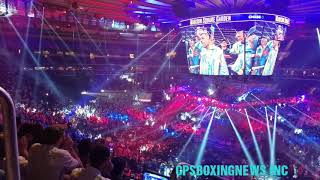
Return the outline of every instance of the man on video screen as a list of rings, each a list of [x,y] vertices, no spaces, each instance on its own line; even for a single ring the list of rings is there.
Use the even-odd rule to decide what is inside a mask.
[[[284,39],[284,31],[282,27],[280,26],[279,25],[274,36],[273,40],[272,40],[268,42],[266,50],[268,50],[268,55],[265,66],[262,73],[263,76],[268,76],[273,74],[274,69],[279,50],[280,45],[280,41],[283,41]]]
[[[188,52],[187,59],[188,57],[188,62],[190,73],[199,74],[199,70],[200,58],[200,50],[197,46],[196,48],[196,43],[194,39],[192,38],[188,40],[189,47]]]
[[[266,61],[268,57],[269,52],[266,50],[268,42],[268,38],[266,37],[261,37],[260,42],[260,44],[256,50],[256,55],[254,59],[254,65],[252,69],[252,75],[262,75],[262,72],[265,66],[266,62]]]
[[[226,62],[224,57],[223,50],[215,45],[214,42],[213,34],[209,33],[209,31],[205,30],[204,29],[201,35],[200,35],[202,47],[200,53],[200,74],[205,75],[229,75],[229,73]]]
[[[237,55],[237,58],[234,64],[231,65],[231,68],[236,74],[241,75],[251,75],[252,61],[255,56],[258,38],[257,36],[253,34],[253,31],[249,30],[248,35],[245,34],[244,31],[239,31],[236,33],[236,37],[237,41],[232,47],[230,51],[231,54],[233,54]]]

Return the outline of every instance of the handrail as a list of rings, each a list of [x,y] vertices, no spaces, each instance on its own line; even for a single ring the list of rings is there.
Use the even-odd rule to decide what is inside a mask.
[[[4,125],[4,133],[6,160],[6,179],[9,180],[20,180],[20,171],[18,159],[18,150],[17,135],[16,118],[14,105],[12,100],[10,96],[4,89],[0,87],[0,115],[2,115],[2,117]]]

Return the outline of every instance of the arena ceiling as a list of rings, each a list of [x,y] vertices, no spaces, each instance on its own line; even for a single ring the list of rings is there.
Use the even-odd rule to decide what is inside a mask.
[[[315,19],[320,16],[320,0],[243,0],[38,0],[37,4],[44,4],[48,7],[67,10],[70,9],[75,9],[80,12],[102,17],[133,22],[137,20],[145,19],[149,19],[155,22],[162,23],[175,23],[181,18],[193,15],[218,12],[224,12],[265,11],[284,14],[298,21],[304,21],[308,18]]]

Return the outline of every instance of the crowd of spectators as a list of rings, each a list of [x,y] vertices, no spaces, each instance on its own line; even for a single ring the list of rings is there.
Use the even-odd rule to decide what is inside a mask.
[[[35,80],[23,79],[19,87],[15,79],[17,73],[4,73],[0,78],[0,85],[10,92],[15,102],[18,119],[18,129],[19,159],[22,179],[102,179],[106,178],[113,179],[126,179],[130,178],[141,179],[142,173],[146,169],[164,173],[163,167],[173,168],[180,159],[188,163],[194,162],[200,142],[193,140],[191,145],[187,147],[182,157],[177,157],[190,135],[183,134],[178,137],[165,137],[160,130],[154,131],[153,127],[145,126],[144,121],[115,121],[107,120],[100,123],[95,119],[77,116],[68,118],[63,111],[72,109],[76,103],[71,101],[59,101],[49,89],[40,85],[35,86]],[[320,161],[318,152],[316,148],[312,149],[308,142],[297,144],[292,138],[302,139],[293,134],[292,129],[280,124],[279,129],[284,135],[280,136],[283,151],[277,152],[277,162],[290,165],[291,177],[310,177],[315,173],[319,173]],[[210,139],[204,156],[210,159],[204,159],[202,163],[207,164],[248,164],[243,155],[240,151],[236,159],[229,158],[228,150],[234,142],[221,144],[224,149],[218,151],[217,142],[210,146]],[[115,99],[95,99],[85,104],[94,108],[98,114],[105,114],[109,112],[132,113],[132,100],[127,97],[112,97]],[[299,118],[297,114],[292,114],[288,119],[292,123],[300,126],[309,137],[319,137],[319,126]],[[0,147],[1,159],[5,158],[3,148],[4,142],[3,135],[1,135]],[[261,137],[267,137],[266,131],[256,136],[261,143]],[[0,165],[1,172],[5,173],[6,169],[3,160]],[[298,157],[297,161],[288,160],[287,156]],[[267,146],[260,145],[263,152],[268,152]],[[254,149],[250,145],[249,149],[252,153]],[[312,139],[317,143],[319,139]],[[293,113],[288,111],[287,115]],[[241,150],[240,146],[235,148]],[[266,153],[266,158],[270,155]],[[285,137],[290,139],[281,139]]]
[[[18,137],[19,147],[19,157],[21,168],[21,176],[25,179],[88,179],[89,176],[98,175],[112,179],[122,179],[132,177],[140,180],[144,169],[154,170],[158,170],[161,164],[166,157],[158,157],[154,155],[161,151],[165,152],[162,146],[157,146],[146,137],[141,136],[134,141],[134,137],[139,137],[132,129],[124,131],[124,127],[117,131],[113,130],[123,126],[123,122],[119,121],[112,121],[105,125],[87,122],[87,118],[76,117],[73,121],[70,121],[60,112],[65,108],[72,106],[72,101],[64,102],[59,102],[53,94],[48,90],[49,88],[38,85],[38,90],[34,90],[36,81],[26,78],[22,80],[19,89],[14,77],[18,77],[18,72],[14,73],[5,73],[0,78],[1,86],[7,90],[15,101],[19,127]],[[122,112],[125,102],[117,100],[118,104],[107,103],[103,105],[96,106],[97,111],[101,112],[106,109]],[[83,122],[82,130],[95,135],[100,134],[98,138],[92,136],[78,136],[76,127],[72,124],[75,120],[79,126]],[[145,152],[139,151],[142,145],[153,147],[152,151]],[[103,164],[99,159],[109,159],[108,164]],[[0,167],[5,171],[5,166]],[[3,149],[3,137],[1,146]],[[4,158],[4,151],[1,156]],[[91,157],[90,154],[97,155]],[[87,168],[87,164],[92,165]],[[166,156],[168,153],[162,154]]]
[[[38,124],[30,124],[24,123],[18,126],[18,130],[19,163],[21,170],[21,175],[22,179],[30,180],[39,179],[50,179],[54,180],[63,179],[70,179],[74,180],[79,179],[125,179],[124,175],[124,171],[127,166],[126,161],[122,158],[113,156],[110,151],[109,148],[97,141],[83,140],[78,143],[74,142],[65,132],[65,129],[61,126],[51,126],[44,128]],[[5,159],[4,150],[4,145],[3,132],[1,132],[1,137],[0,141],[1,147],[1,158]],[[1,169],[6,173],[6,168],[2,160]]]

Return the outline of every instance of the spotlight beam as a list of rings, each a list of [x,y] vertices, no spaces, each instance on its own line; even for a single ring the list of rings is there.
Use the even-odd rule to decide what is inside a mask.
[[[271,136],[269,122],[268,120],[267,107],[265,107],[266,118],[265,118],[267,121],[267,125],[266,125],[268,128],[268,136],[270,140],[269,139],[270,154],[270,158],[271,156],[271,145],[272,147],[271,140]],[[305,165],[297,159],[292,156],[289,154],[285,153],[289,158],[295,161],[299,164],[303,166]],[[319,177],[319,175],[315,174],[317,173],[311,170],[311,169],[306,166],[305,169],[311,173],[313,175],[317,177]],[[287,135],[280,132],[278,132],[282,137],[288,141]],[[292,127],[290,128],[296,128],[292,125],[291,125]],[[284,121],[286,122],[292,124],[288,121]],[[320,148],[318,147],[317,147],[318,149]],[[271,110],[273,110],[272,108]],[[308,138],[307,136],[306,138]],[[302,134],[303,136],[303,133]]]
[[[242,149],[246,157],[249,162],[250,165],[255,165],[255,163],[252,158],[247,148],[242,139],[242,138],[233,122],[228,113],[226,109],[225,111],[227,116],[229,120],[236,135]]]
[[[214,117],[215,112],[217,108],[214,108],[214,110],[212,114],[207,128],[202,142],[201,141],[200,149],[198,153],[197,159],[196,160],[195,165],[200,165],[203,158],[203,157],[207,143],[209,134],[211,129],[212,122]]]
[[[250,93],[251,95],[261,102],[264,103],[263,101],[256,96],[254,94]],[[275,112],[274,111],[271,107],[267,106],[265,107],[269,108],[271,111]]]
[[[195,112],[200,106],[201,108],[201,105],[197,105],[199,106],[195,107],[195,109],[194,109],[188,113],[193,114],[194,110]]]
[[[300,160],[296,158],[291,155],[289,155],[291,154],[287,152],[283,153],[291,159],[298,163],[300,165],[301,165],[314,176],[316,176],[318,179],[319,175],[317,175],[317,173],[311,170],[307,165],[303,164]],[[289,141],[289,140],[286,134],[280,132],[280,134],[285,140]]]
[[[320,48],[320,35],[319,28],[316,28],[318,39],[318,43]]]
[[[151,86],[153,84],[156,79],[156,78],[160,73],[164,67],[168,64],[169,61],[168,58],[165,58],[164,62],[162,63],[158,70],[153,77],[149,83]]]
[[[265,123],[259,120],[252,116],[248,115],[248,117],[252,120],[253,120],[258,123],[264,125],[262,126],[267,126]],[[238,111],[235,112],[237,112],[245,116],[246,116],[246,114]]]
[[[113,79],[118,76],[123,72],[126,70],[132,65],[138,61],[136,60],[138,60],[142,57],[150,50],[155,46],[169,35],[175,30],[173,29],[165,35],[149,47],[146,49],[141,53],[134,59],[128,64],[123,66],[122,69],[121,69],[114,73],[112,79]],[[97,89],[101,89],[101,87],[103,87],[108,83],[105,81],[101,83],[97,88]]]
[[[25,49],[31,57],[34,63],[38,66],[39,66],[39,62],[38,62],[25,41],[23,39],[13,23],[10,18],[6,17],[7,18],[10,25],[13,29],[21,42],[23,45]],[[51,79],[47,76],[47,74],[42,71],[40,71],[43,76],[47,82],[48,82],[50,87],[52,88],[54,92],[60,100],[64,100],[63,96],[62,95],[53,83]]]
[[[149,83],[152,84],[154,84],[152,83],[156,80],[155,79],[160,73],[170,60],[171,59],[170,57],[166,57],[165,60],[160,67],[158,71],[157,71],[152,79],[153,80]],[[171,51],[175,51],[180,44],[182,40],[182,38],[180,38],[180,39],[175,46]]]
[[[69,52],[73,52],[63,39],[61,37],[55,30],[52,26],[47,20],[45,17],[43,19],[44,21],[56,36],[60,41],[63,45]],[[84,67],[80,60],[76,57],[75,58],[76,60],[81,67]],[[35,10],[39,13],[41,12],[34,6]]]
[[[103,52],[102,51],[100,47],[98,47],[98,46],[94,40],[93,39],[88,32],[82,25],[79,21],[77,17],[72,13],[71,13],[76,21],[78,23],[85,33],[89,38],[92,43],[98,51],[102,54],[106,61],[107,60],[108,60],[106,57],[105,53]]]
[[[265,107],[265,114],[266,118],[265,116],[267,127],[268,138],[269,148],[269,154],[271,158],[272,155],[272,142],[270,128],[268,117],[267,107]]]
[[[307,166],[302,162],[288,153],[285,153],[285,155],[289,157],[291,159],[298,163],[299,165],[303,166],[303,168],[310,172],[316,179],[320,178],[320,176],[317,172],[313,171]]]
[[[262,118],[265,118],[264,115],[263,116],[261,112],[260,112],[253,106],[247,101],[245,100],[252,109]]]
[[[114,75],[117,76],[122,72],[129,68],[132,64],[136,63],[136,61],[140,59],[142,57],[150,50],[160,42],[168,36],[175,30],[173,29],[170,31],[165,35],[153,44],[148,48],[146,49],[141,53],[132,61],[128,64],[124,66],[124,68],[119,71]]]
[[[316,120],[307,114],[303,112],[297,108],[293,106],[288,106],[292,108],[303,115],[309,118],[310,119],[315,121]]]
[[[284,154],[289,157],[289,158],[293,160],[299,164],[301,165],[314,176],[316,176],[318,179],[319,175],[315,172],[313,171],[305,164],[304,164],[298,159],[294,157],[290,153],[286,152]],[[280,133],[285,140],[289,141],[288,136],[286,134],[282,133]]]
[[[262,157],[261,153],[256,137],[251,124],[248,114],[246,109],[245,108],[245,112],[249,126],[250,130],[254,143],[255,147],[258,157],[260,165],[264,165],[264,161]]]
[[[203,119],[213,114],[215,112],[211,112],[209,113],[207,113],[204,117],[203,115]]]
[[[320,150],[320,145],[316,142],[310,138],[303,132],[300,134],[308,140],[308,141],[312,142],[312,143],[316,148],[316,150]],[[294,109],[300,113],[313,120],[315,120],[310,116],[308,115],[296,108],[292,106],[289,106]],[[286,121],[284,121],[287,123],[288,123],[289,127],[293,129],[294,129],[298,128],[291,123],[292,122]]]
[[[318,148],[316,148],[317,150],[320,149],[320,145],[316,142],[308,137],[308,136],[303,133],[305,132],[302,132],[302,136],[309,140],[311,142],[313,142],[311,143]],[[284,121],[289,125],[290,128],[294,129],[298,128],[292,124],[292,123],[288,121]],[[308,116],[308,115],[304,113],[296,108],[293,107],[293,106],[289,106],[301,113]],[[263,103],[264,102],[257,97],[251,93],[251,95],[255,97],[258,100]],[[273,112],[274,112],[276,111],[271,108],[272,107],[266,106],[266,108],[268,108]],[[311,117],[309,116],[309,118],[313,118]]]
[[[158,129],[155,129],[150,131],[146,133],[145,133],[142,135],[134,138],[133,141],[137,141],[139,139],[143,138],[147,136],[155,133],[158,132]],[[177,121],[176,119],[175,121],[173,121],[167,124],[167,126],[169,126],[178,122]]]
[[[175,30],[173,29],[170,31],[165,35],[161,38],[148,48],[143,51],[143,52],[138,55],[140,56],[136,56],[138,57],[134,59],[137,60],[141,58],[143,56],[150,50],[160,42],[168,36]],[[130,64],[129,67],[131,64],[130,62]]]
[[[189,137],[188,139],[182,148],[177,157],[179,160],[180,158],[185,151],[187,147],[190,143],[195,133],[194,131]]]
[[[111,130],[108,129],[108,130],[101,134],[103,135],[103,136],[107,134],[110,134],[115,133],[119,131],[123,131],[128,129],[128,126],[126,125],[122,125],[122,126],[115,128],[114,128]],[[138,125],[131,124],[131,127],[134,127]]]
[[[272,142],[271,137],[270,128],[268,120],[267,115],[266,116],[267,123],[264,123],[253,117],[248,115],[249,114],[245,114],[241,112],[237,111],[239,113],[243,115],[245,115],[249,118],[250,118],[255,121],[261,124],[266,127],[267,127],[268,132],[268,136],[269,150],[270,158],[271,156],[271,145],[272,147],[271,140]],[[261,159],[263,159],[262,157],[261,155]]]
[[[61,37],[54,29],[50,23],[44,18],[44,20],[45,22],[56,36],[67,50],[70,52],[72,52],[72,51],[68,45],[66,43]],[[80,60],[76,57],[75,58],[76,60],[81,67],[84,67]]]
[[[41,52],[42,50],[42,40],[43,32],[44,18],[44,7],[43,7],[41,19],[41,26],[40,33],[39,46],[38,51]],[[38,62],[40,62],[40,58],[41,54],[40,52],[38,55]]]
[[[40,60],[42,49],[42,42],[43,30],[44,20],[43,22],[44,14],[44,6],[42,10],[41,23],[40,35],[39,42],[38,52],[39,52],[37,59],[37,61],[40,65],[41,64],[40,62],[41,58]],[[33,94],[37,94],[36,93],[38,90],[39,77],[38,76],[34,77],[36,78],[35,81],[36,81],[35,86],[33,90]],[[34,99],[36,103],[38,97],[36,96],[34,96]]]
[[[19,69],[19,73],[17,85],[17,89],[20,89],[21,87],[22,80],[24,75],[22,74],[24,74],[23,69],[25,62],[26,54],[26,50],[24,49],[22,53],[22,59],[21,57],[22,63],[18,64],[20,65]],[[25,34],[25,40],[21,39],[28,44],[29,38],[29,33],[30,21],[30,17],[28,17],[26,33]],[[19,96],[18,95],[18,91],[16,91],[16,102],[18,97],[19,98],[21,97]],[[13,23],[12,24],[13,26]],[[20,102],[20,99],[19,100]]]
[[[272,149],[271,153],[270,168],[273,165],[275,165],[276,157],[275,158],[276,154],[275,152],[276,142],[276,137],[277,121],[277,105],[275,109],[274,120],[273,130],[272,139]]]

